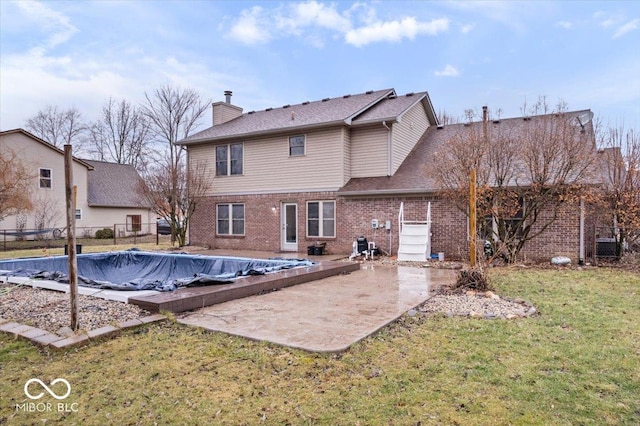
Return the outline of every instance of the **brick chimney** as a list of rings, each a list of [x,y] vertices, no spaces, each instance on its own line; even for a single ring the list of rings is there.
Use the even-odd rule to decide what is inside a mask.
[[[216,102],[212,104],[212,112],[213,126],[225,123],[234,119],[242,115],[243,109],[239,107],[235,106],[231,104],[231,100],[232,92],[228,90],[224,92],[225,98],[225,102]]]

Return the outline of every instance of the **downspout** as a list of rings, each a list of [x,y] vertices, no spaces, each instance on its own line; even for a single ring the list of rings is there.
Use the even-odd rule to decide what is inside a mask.
[[[387,130],[388,131],[387,138],[387,155],[388,159],[387,160],[387,177],[391,176],[392,163],[391,154],[392,156],[391,135],[391,129],[386,123],[386,121],[383,121],[382,124]]]
[[[582,196],[580,199],[580,213],[579,246],[580,244],[579,251],[579,258],[578,263],[580,266],[584,265],[584,255],[585,251],[584,248],[585,241],[584,236],[584,228],[585,212],[584,199]]]

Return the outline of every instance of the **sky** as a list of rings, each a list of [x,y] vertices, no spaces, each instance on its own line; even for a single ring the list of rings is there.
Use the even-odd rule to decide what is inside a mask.
[[[555,2],[429,1],[252,2],[238,1],[14,1],[0,0],[0,130],[24,127],[27,119],[48,105],[78,109],[87,121],[97,120],[102,106],[110,97],[140,104],[146,94],[164,85],[195,90],[207,101],[224,101],[224,90],[233,90],[232,104],[242,107],[245,112],[393,87],[399,95],[427,90],[436,111],[462,120],[469,109],[479,112],[484,104],[503,118],[519,116],[543,95],[552,107],[565,102],[570,110],[591,109],[602,123],[640,130],[640,1],[559,1]],[[202,119],[201,128],[211,126],[211,114]]]

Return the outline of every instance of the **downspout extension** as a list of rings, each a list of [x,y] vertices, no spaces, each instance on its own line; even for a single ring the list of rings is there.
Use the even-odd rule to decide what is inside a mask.
[[[387,177],[391,176],[392,163],[391,154],[392,156],[391,135],[391,129],[386,123],[386,121],[383,121],[382,124],[387,130],[388,131],[387,138],[387,169],[388,167],[387,173]]]

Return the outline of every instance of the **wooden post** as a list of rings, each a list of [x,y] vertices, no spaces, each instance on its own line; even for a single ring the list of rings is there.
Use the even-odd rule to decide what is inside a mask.
[[[72,166],[73,168],[72,146],[68,144],[64,145],[65,184],[66,206],[67,236],[69,271],[70,301],[71,321],[70,327],[73,331],[77,331],[79,327],[78,314],[79,310],[77,300],[78,291],[77,276],[76,242],[75,231],[75,211],[77,187],[73,186],[73,175]]]
[[[476,257],[477,253],[476,246],[476,180],[476,170],[472,169],[470,173],[470,198],[469,202],[470,204],[469,208],[470,214],[470,265],[472,268],[476,266]]]

